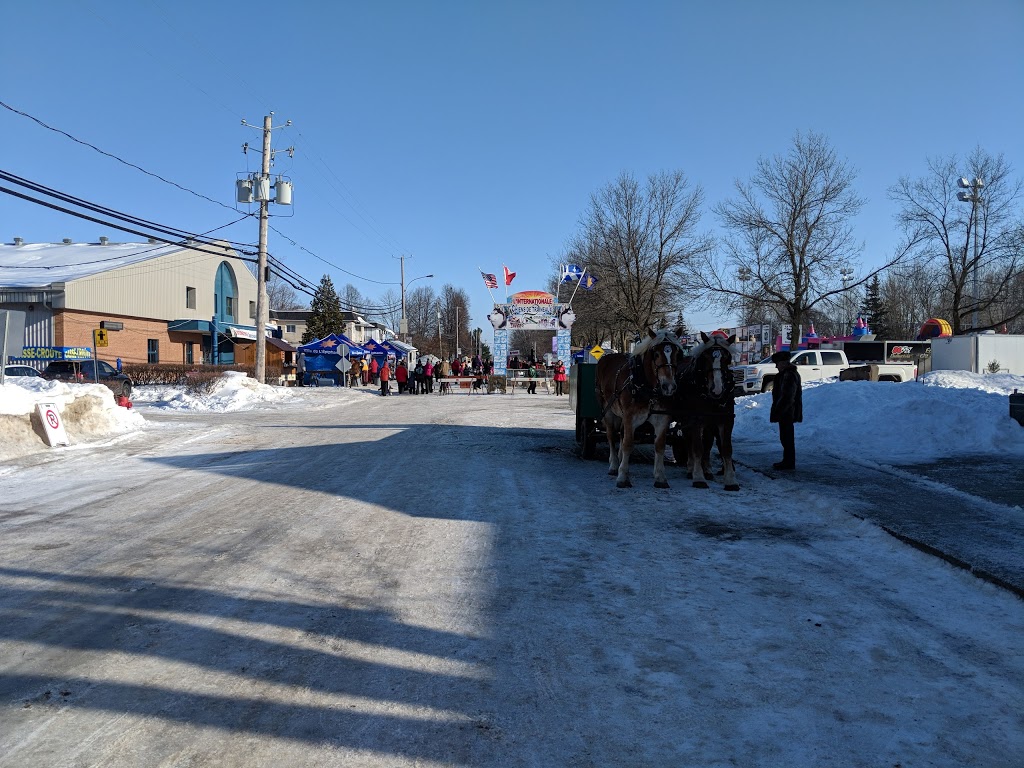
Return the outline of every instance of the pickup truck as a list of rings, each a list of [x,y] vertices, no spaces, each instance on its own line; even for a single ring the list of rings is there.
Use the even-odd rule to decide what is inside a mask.
[[[793,354],[792,362],[797,368],[803,383],[837,377],[845,370],[854,367],[843,350],[835,349],[800,350]],[[777,367],[769,357],[753,365],[737,366],[731,368],[735,381],[735,394],[750,394],[771,391],[778,371]],[[877,375],[879,381],[891,381],[902,382],[916,379],[917,365],[912,362],[908,363],[877,363],[878,368]],[[858,361],[855,365],[869,365],[868,361]],[[871,365],[877,365],[872,360]]]

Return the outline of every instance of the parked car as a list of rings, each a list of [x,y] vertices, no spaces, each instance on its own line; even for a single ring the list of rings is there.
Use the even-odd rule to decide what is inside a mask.
[[[24,365],[6,365],[4,368],[4,375],[10,377],[40,377],[40,373],[35,369],[30,366]]]
[[[84,383],[98,381],[104,384],[114,392],[115,396],[122,395],[130,398],[133,388],[133,383],[130,378],[105,361],[81,360],[62,360],[50,362],[41,374],[44,379]]]

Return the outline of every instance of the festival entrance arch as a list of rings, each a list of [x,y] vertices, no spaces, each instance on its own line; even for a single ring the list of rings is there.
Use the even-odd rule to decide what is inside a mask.
[[[509,332],[513,330],[552,331],[556,337],[557,357],[568,365],[570,360],[570,341],[571,327],[575,317],[569,304],[558,303],[554,295],[543,291],[530,290],[511,294],[508,303],[494,305],[494,310],[488,317],[494,329],[494,374],[506,376],[509,351]]]

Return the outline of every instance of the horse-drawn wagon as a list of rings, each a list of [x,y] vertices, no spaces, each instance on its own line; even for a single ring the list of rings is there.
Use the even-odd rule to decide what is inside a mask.
[[[573,365],[569,373],[569,403],[576,416],[575,438],[578,444],[581,458],[589,460],[596,459],[598,445],[607,441],[603,410],[597,398],[596,383],[597,363],[578,363]],[[634,432],[634,444],[653,444],[655,439],[654,429],[649,422],[644,422]],[[667,441],[675,448],[675,430]]]
[[[729,371],[734,340],[702,335],[703,342],[692,350],[684,350],[675,333],[653,331],[632,353],[607,355],[597,364],[581,363],[573,366],[570,375],[570,404],[576,416],[576,437],[583,459],[594,459],[599,438],[609,443],[609,474],[617,475],[617,486],[629,488],[629,456],[635,443],[655,444],[655,487],[669,487],[664,475],[664,445],[670,445],[678,461],[686,463],[695,487],[706,488],[710,476],[710,450],[716,442],[723,460],[726,490],[738,490],[732,460],[731,432],[734,419],[732,381]]]

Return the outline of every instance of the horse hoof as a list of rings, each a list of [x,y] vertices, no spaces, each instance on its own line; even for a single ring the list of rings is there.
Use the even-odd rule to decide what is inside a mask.
[[[620,481],[616,484],[618,488],[630,488],[633,486],[629,480]]]
[[[608,473],[606,473],[610,476],[615,476],[618,474],[617,469],[609,469]]]
[[[692,484],[694,488],[707,489],[710,487],[706,481],[696,481]]]
[[[729,491],[739,491],[741,486],[737,485],[726,485],[724,489],[724,490]]]
[[[670,486],[668,482],[660,481],[662,482],[655,482],[654,486],[656,487],[654,488],[661,488],[666,489],[670,488]]]

